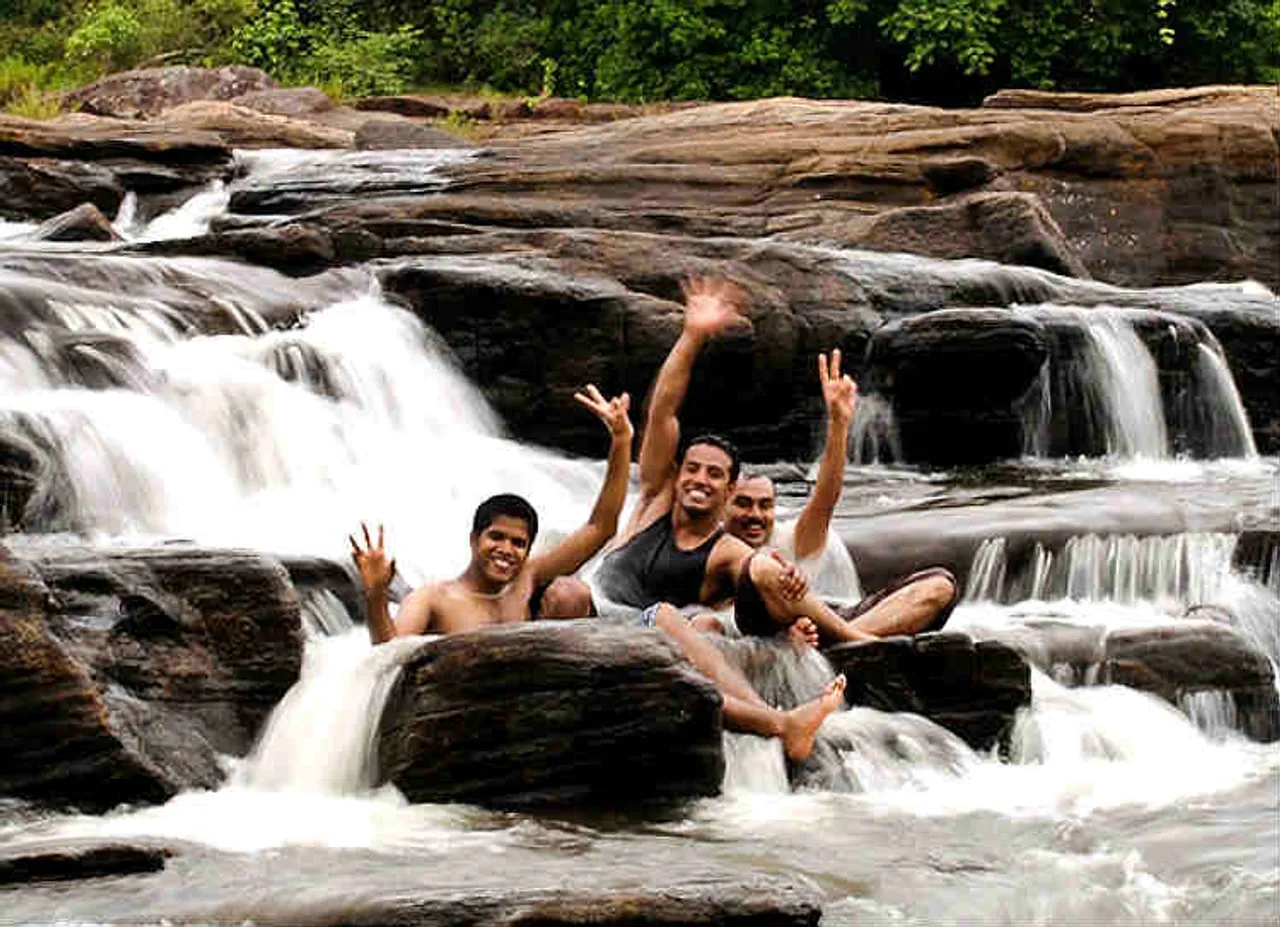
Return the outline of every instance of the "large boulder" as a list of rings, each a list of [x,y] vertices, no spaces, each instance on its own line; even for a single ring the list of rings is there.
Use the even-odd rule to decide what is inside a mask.
[[[977,751],[1006,747],[1018,710],[1031,704],[1030,667],[1014,649],[996,641],[976,641],[963,633],[937,632],[910,637],[887,638],[879,641],[840,644],[823,651],[833,667],[847,676],[846,699],[850,705],[871,707],[883,711],[916,713],[955,733]]]
[[[1115,630],[1107,634],[1105,656],[1097,677],[1099,682],[1122,685],[1154,693],[1176,705],[1186,695],[1209,691],[1222,693],[1230,699],[1235,709],[1237,729],[1252,739],[1263,742],[1280,741],[1280,698],[1277,694],[1274,666],[1267,655],[1248,643],[1240,634],[1219,622],[1187,619],[1171,625],[1146,629]]]
[[[179,65],[159,68],[146,68],[112,74],[86,86],[67,92],[62,99],[66,108],[97,115],[134,119],[153,116],[169,108],[198,100],[230,100],[252,92],[274,90],[279,86],[262,70],[241,65],[230,65],[213,69]]]
[[[948,465],[981,463],[1016,457],[1024,452],[1024,422],[1038,401],[1040,374],[1049,359],[1051,340],[1043,323],[1002,309],[942,310],[886,324],[874,333],[868,351],[863,388],[890,398],[904,458],[913,462]]]
[[[0,793],[99,810],[123,802],[159,802],[184,789],[217,787],[223,777],[220,755],[245,755],[270,710],[298,677],[302,647],[298,598],[282,565],[258,554],[173,547],[146,550],[24,549],[0,562],[0,722],[8,733],[0,768]]]
[[[406,664],[384,709],[379,736],[380,777],[393,782],[414,802],[468,802],[507,808],[653,805],[718,793],[724,772],[719,696],[713,685],[694,670],[660,632],[583,621],[510,626],[441,638],[426,645]]]

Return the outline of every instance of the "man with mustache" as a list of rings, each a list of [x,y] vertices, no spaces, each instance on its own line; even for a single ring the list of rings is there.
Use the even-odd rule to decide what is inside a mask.
[[[596,584],[607,600],[642,607],[656,600],[679,606],[717,603],[734,596],[734,620],[742,633],[768,636],[787,629],[793,639],[812,644],[914,633],[942,626],[956,602],[956,584],[948,571],[938,568],[919,572],[836,612],[811,593],[794,600],[781,585],[784,569],[767,557],[751,555],[775,541],[785,557],[812,566],[828,546],[829,524],[842,488],[849,430],[856,403],[856,384],[842,372],[839,350],[819,357],[819,375],[828,412],[828,432],[815,489],[796,523],[774,536],[776,491],[767,476],[739,478],[736,454],[724,439],[706,435],[692,439],[678,458],[679,410],[685,398],[695,361],[706,341],[741,321],[742,293],[724,282],[693,281],[686,289],[685,329],[656,376],[640,459],[640,499],[630,525],[600,569]],[[693,623],[701,630],[720,630],[720,619],[702,614]],[[822,589],[826,595],[853,591]],[[761,571],[761,583],[751,581]]]
[[[642,610],[643,616],[671,621],[676,608],[717,604],[732,598],[740,621],[783,629],[804,618],[831,640],[867,640],[871,636],[844,620],[811,593],[792,590],[787,583],[787,566],[777,558],[759,554],[748,544],[723,530],[724,509],[739,476],[739,457],[731,443],[715,435],[698,435],[681,446],[678,412],[687,390],[694,362],[707,340],[742,321],[743,292],[728,281],[695,279],[685,283],[685,314],[682,332],[655,379],[639,461],[639,496],[630,522],[595,575],[602,613],[616,606]],[[690,646],[702,641],[711,650],[717,649],[694,631]]]
[[[725,531],[756,549],[771,546],[820,578],[814,591],[823,596],[844,597],[856,589],[856,576],[849,570],[849,588],[832,588],[828,576],[840,581],[838,560],[849,558],[839,539],[829,535],[830,522],[842,491],[849,432],[856,406],[857,388],[853,380],[841,371],[841,352],[836,348],[830,356],[818,355],[818,372],[827,413],[827,433],[814,489],[795,522],[776,524],[776,488],[768,475],[746,475],[738,480],[726,506]],[[865,598],[837,607],[838,614],[856,628],[876,637],[918,633],[943,627],[958,599],[955,577],[943,567],[931,567],[901,578]],[[747,622],[737,621],[742,633],[767,636],[778,631],[776,622],[751,622],[749,612]],[[792,624],[793,636],[817,644],[817,627],[804,619]]]

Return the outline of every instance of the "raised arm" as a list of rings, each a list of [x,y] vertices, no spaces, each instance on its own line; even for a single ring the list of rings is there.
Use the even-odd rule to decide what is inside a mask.
[[[632,444],[634,433],[629,417],[630,397],[626,393],[607,401],[594,385],[590,385],[582,392],[576,393],[574,398],[599,418],[608,430],[611,440],[605,477],[592,511],[587,521],[548,552],[530,560],[528,568],[532,574],[535,586],[542,585],[559,576],[572,574],[603,547],[616,533],[627,490]]]
[[[841,493],[847,456],[848,433],[856,405],[857,386],[849,376],[841,373],[841,351],[834,349],[829,363],[825,353],[818,356],[818,371],[827,412],[827,428],[826,441],[820,461],[816,484],[797,521],[794,537],[796,558],[803,560],[821,551],[825,545],[830,522]]]
[[[656,377],[649,405],[639,458],[640,510],[666,488],[672,476],[680,437],[678,414],[687,393],[693,366],[705,342],[733,325],[742,323],[743,292],[736,285],[726,280],[705,278],[691,278],[683,284],[685,311],[682,333],[665,360]]]
[[[431,592],[429,587],[420,588],[409,595],[401,603],[398,623],[390,618],[388,590],[396,569],[394,559],[388,559],[385,552],[383,527],[379,524],[376,545],[372,540],[367,524],[361,523],[364,544],[363,548],[353,534],[348,537],[352,550],[352,556],[359,572],[367,606],[367,628],[373,645],[383,643],[397,636],[425,633],[430,620],[431,610]]]

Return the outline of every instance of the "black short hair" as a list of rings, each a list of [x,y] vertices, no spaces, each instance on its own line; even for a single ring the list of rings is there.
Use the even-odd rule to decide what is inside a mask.
[[[479,534],[491,525],[497,517],[504,516],[522,519],[528,524],[530,546],[536,538],[538,531],[538,517],[535,509],[527,500],[517,494],[503,493],[488,498],[477,507],[473,520],[472,532],[473,536]]]
[[[740,472],[740,454],[735,445],[725,437],[711,433],[703,433],[688,439],[684,442],[677,459],[679,464],[682,465],[689,449],[697,445],[707,445],[718,448],[730,458],[730,482],[736,482]]]

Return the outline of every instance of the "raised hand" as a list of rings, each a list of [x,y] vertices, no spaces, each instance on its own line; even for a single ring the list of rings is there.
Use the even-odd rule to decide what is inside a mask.
[[[367,592],[379,591],[385,592],[396,572],[396,565],[394,559],[388,559],[384,549],[384,533],[382,525],[378,525],[376,545],[371,539],[368,527],[363,521],[361,527],[364,543],[362,548],[354,535],[347,536],[352,550],[352,557],[360,574],[362,584]]]
[[[771,550],[770,555],[783,567],[779,577],[779,591],[783,598],[789,601],[798,601],[804,598],[809,590],[809,578],[801,568],[788,560],[777,550]]]
[[[630,439],[634,433],[632,424],[629,418],[630,399],[628,392],[607,401],[594,384],[589,384],[585,389],[574,394],[574,398],[599,418],[606,426],[612,436]]]
[[[856,407],[857,393],[857,385],[848,374],[841,374],[841,351],[837,348],[832,351],[829,363],[827,355],[818,354],[818,369],[824,401],[831,419],[846,426],[852,421]]]
[[[688,332],[706,337],[712,337],[734,326],[750,326],[750,321],[745,315],[745,293],[735,284],[722,278],[690,277],[682,283],[685,306],[684,328]]]

